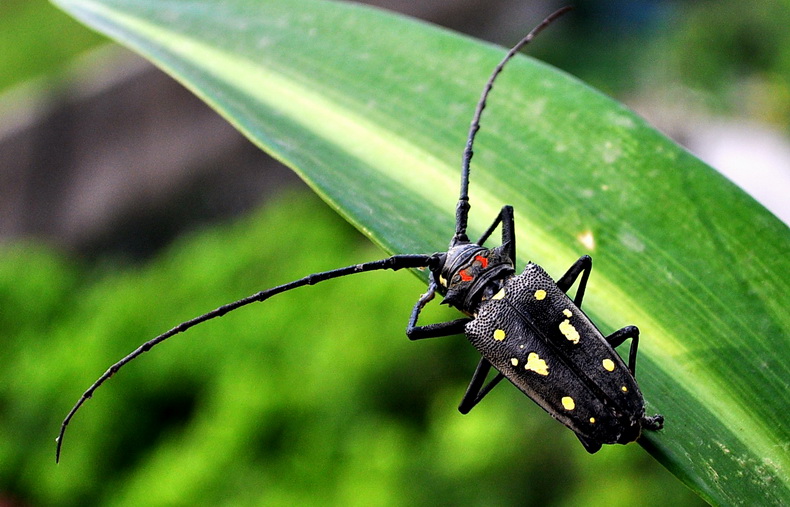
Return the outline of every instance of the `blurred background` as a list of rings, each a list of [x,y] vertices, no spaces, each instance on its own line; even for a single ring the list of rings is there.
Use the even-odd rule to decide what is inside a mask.
[[[0,505],[186,505],[190,504],[347,505],[703,505],[701,501],[636,445],[609,447],[589,457],[574,436],[513,389],[502,386],[466,417],[455,410],[478,359],[463,337],[410,344],[403,334],[409,310],[424,287],[409,273],[376,273],[298,291],[205,325],[157,349],[108,383],[72,422],[61,465],[54,466],[54,438],[63,417],[82,391],[115,360],[165,329],[223,303],[312,272],[381,257],[382,253],[327,208],[289,171],[262,154],[192,95],[140,58],[89,31],[46,2],[3,0],[0,8],[0,386]],[[733,180],[788,223],[790,179],[790,5],[772,1],[584,1],[380,0],[372,3],[509,47],[552,10],[570,2],[577,7],[529,52],[621,100]],[[301,367],[306,352],[314,359]]]

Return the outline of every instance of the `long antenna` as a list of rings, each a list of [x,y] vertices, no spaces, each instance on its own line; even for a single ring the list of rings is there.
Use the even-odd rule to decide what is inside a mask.
[[[182,323],[168,331],[144,343],[129,354],[114,364],[91,385],[83,394],[64,419],[58,436],[56,440],[56,463],[59,460],[65,432],[72,418],[79,409],[104,382],[108,380],[120,370],[123,366],[165,340],[190,328],[201,323],[224,315],[243,306],[256,302],[261,302],[277,294],[308,285],[313,285],[326,280],[363,272],[388,269],[397,270],[407,268],[419,268],[428,267],[434,262],[435,256],[417,254],[402,254],[379,260],[312,274],[297,280],[259,292],[237,301],[222,306],[202,315]]]
[[[556,11],[547,17],[514,46],[509,51],[499,64],[495,67],[486,84],[477,105],[470,127],[462,162],[462,174],[460,194],[456,210],[456,231],[453,239],[453,243],[469,241],[466,233],[468,214],[470,207],[469,202],[468,191],[470,164],[473,154],[473,145],[474,139],[480,127],[480,119],[486,104],[487,98],[493,86],[495,80],[509,60],[544,29],[559,17],[571,10],[570,5]]]

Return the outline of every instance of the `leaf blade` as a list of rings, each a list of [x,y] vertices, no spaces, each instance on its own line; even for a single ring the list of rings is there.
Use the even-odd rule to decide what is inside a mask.
[[[751,199],[619,105],[565,75],[524,57],[515,59],[498,82],[478,140],[472,172],[470,231],[482,231],[503,203],[515,205],[520,259],[532,257],[556,276],[581,253],[592,253],[597,263],[585,309],[610,331],[634,321],[642,330],[639,380],[649,404],[668,416],[664,433],[648,436],[653,453],[711,502],[733,503],[760,495],[768,502],[788,501],[788,432],[780,418],[788,409],[788,282],[788,229]],[[503,52],[435,28],[358,6],[301,0],[258,3],[238,0],[215,5],[193,2],[60,0],[60,6],[152,59],[216,108],[254,142],[295,169],[321,195],[366,234],[390,252],[428,252],[442,249],[452,233],[460,154],[468,122],[483,81]]]

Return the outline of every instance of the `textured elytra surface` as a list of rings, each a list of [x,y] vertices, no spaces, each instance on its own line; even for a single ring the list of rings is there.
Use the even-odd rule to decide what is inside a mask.
[[[558,288],[550,276],[539,266],[529,263],[522,274],[509,278],[501,293],[482,304],[476,317],[466,328],[468,339],[489,361],[515,385],[557,419],[583,437],[599,443],[625,443],[638,437],[640,420],[644,413],[642,394],[627,367],[590,319]]]

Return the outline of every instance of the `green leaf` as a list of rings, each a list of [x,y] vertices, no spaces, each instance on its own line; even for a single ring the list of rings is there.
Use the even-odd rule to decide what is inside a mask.
[[[531,258],[557,277],[581,254],[592,254],[596,263],[584,308],[607,333],[628,324],[637,324],[642,332],[638,377],[650,410],[666,415],[665,430],[645,435],[648,450],[706,500],[719,504],[790,504],[790,432],[787,425],[789,368],[790,238],[788,228],[732,184],[660,134],[627,109],[563,73],[523,56],[512,61],[498,82],[483,120],[472,167],[470,231],[480,233],[505,203],[515,206],[521,264]],[[219,111],[256,144],[293,168],[329,203],[388,252],[432,252],[444,249],[452,233],[461,154],[469,121],[484,81],[505,51],[429,25],[357,5],[310,0],[228,0],[221,2],[142,0],[56,0],[60,6],[78,18],[151,59]]]

